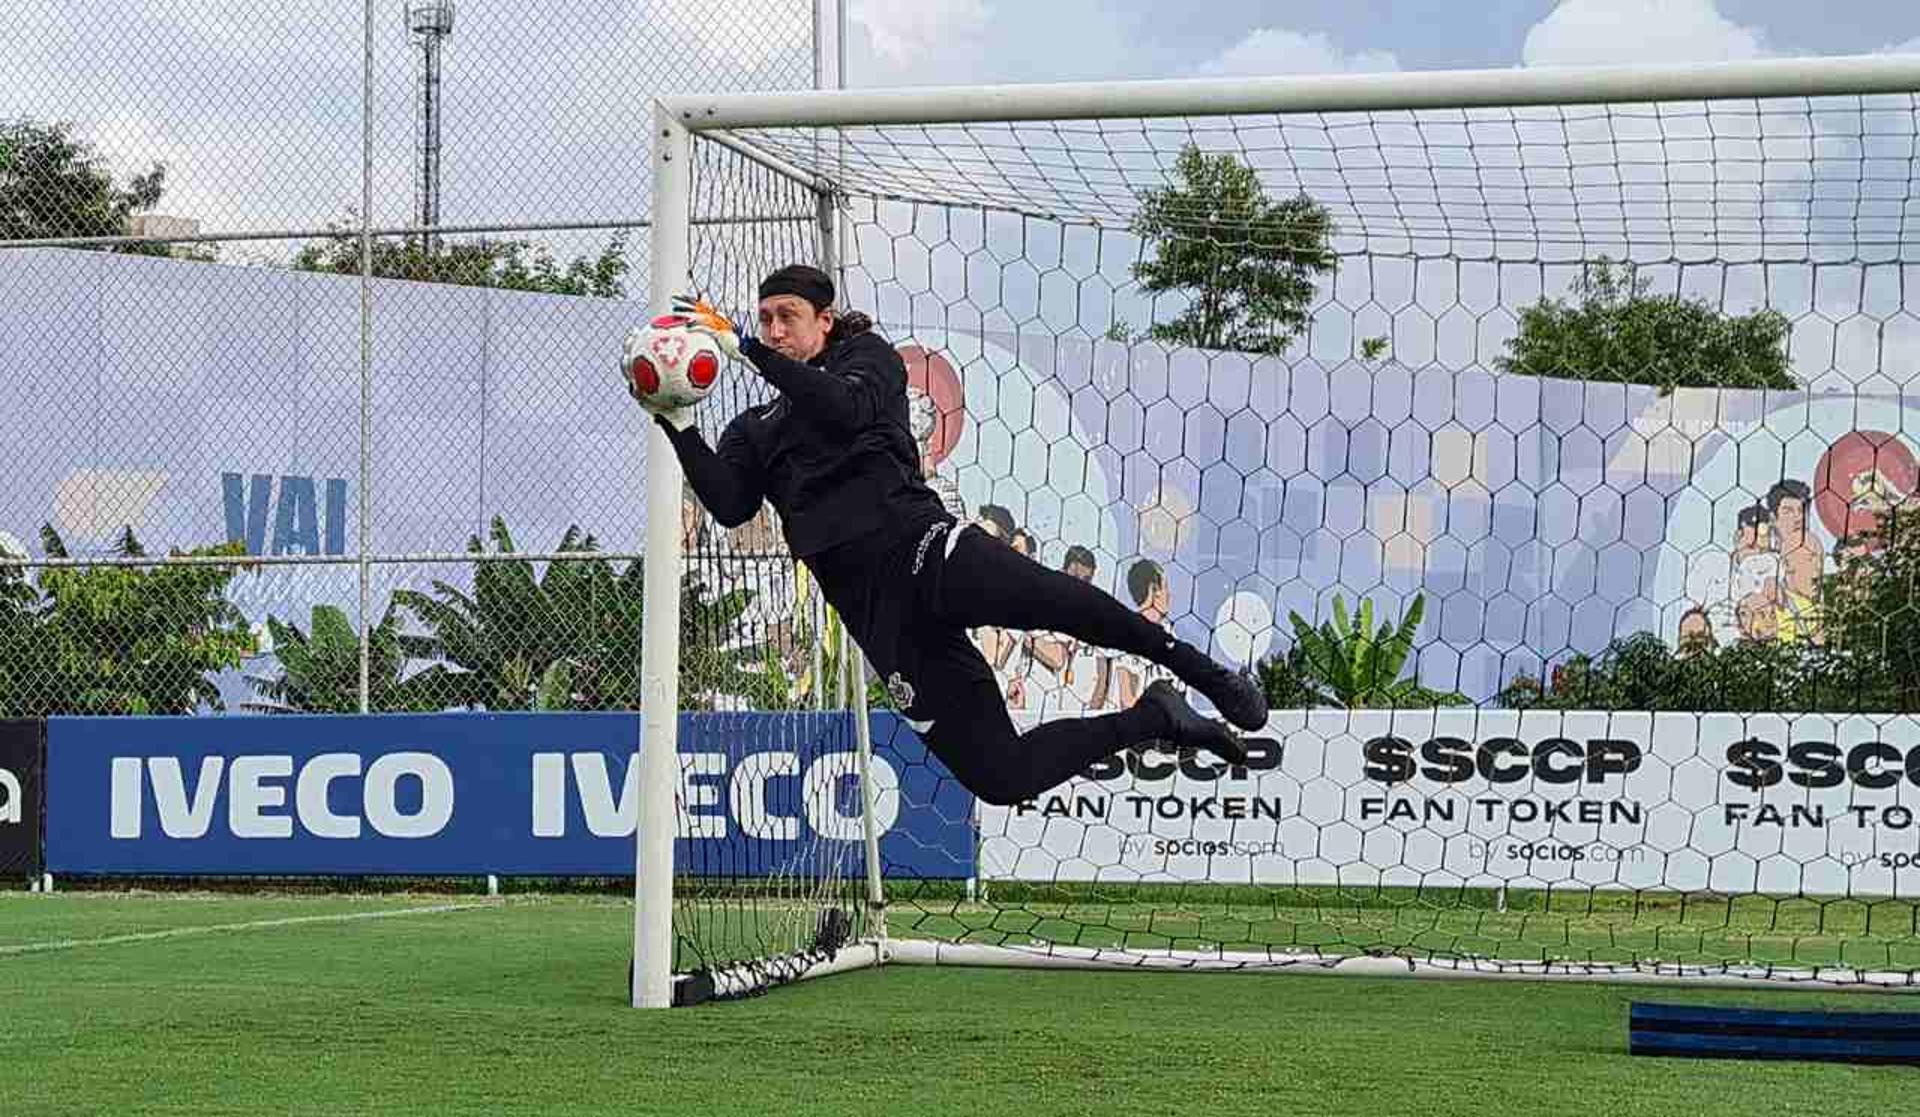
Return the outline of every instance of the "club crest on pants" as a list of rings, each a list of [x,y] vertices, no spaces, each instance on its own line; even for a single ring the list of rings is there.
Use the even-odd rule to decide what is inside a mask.
[[[888,692],[892,699],[900,709],[905,710],[910,708],[914,705],[915,693],[914,688],[897,670],[889,676],[886,684]]]

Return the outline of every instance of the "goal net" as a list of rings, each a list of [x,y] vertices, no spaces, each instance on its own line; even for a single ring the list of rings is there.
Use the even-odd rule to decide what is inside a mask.
[[[1920,373],[1920,319],[1913,298],[1919,61],[1883,57],[1720,66],[679,98],[657,107],[654,301],[685,287],[744,311],[762,274],[795,260],[823,263],[903,356],[925,477],[951,509],[1043,564],[1081,577],[1262,683],[1274,712],[1243,767],[1154,747],[1109,757],[1037,800],[1004,808],[975,803],[873,691],[769,519],[728,535],[690,506],[682,534],[678,467],[657,438],[649,455],[649,555],[679,553],[722,586],[762,580],[742,615],[681,610],[679,631],[650,613],[647,672],[655,683],[670,646],[752,648],[750,676],[724,688],[679,669],[678,710],[730,712],[648,719],[643,802],[677,821],[671,966],[724,994],[833,968],[882,962],[1417,972],[1909,985],[1919,958],[1920,648],[1903,623],[1920,555],[1902,520],[1920,500],[1909,386]],[[1157,669],[1059,634],[974,631],[1019,725],[1124,708]],[[705,798],[790,789],[780,839],[693,844]],[[639,965],[664,975],[667,907],[648,871],[673,844],[642,808]],[[767,387],[735,375],[700,417],[709,438]],[[697,773],[773,763],[782,778],[708,785]]]

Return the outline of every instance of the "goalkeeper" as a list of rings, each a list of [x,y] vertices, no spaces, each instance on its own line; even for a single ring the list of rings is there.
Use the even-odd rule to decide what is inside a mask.
[[[1245,747],[1228,727],[1202,716],[1165,680],[1149,686],[1131,708],[1111,714],[1053,720],[1018,734],[986,660],[966,634],[975,627],[1051,631],[1160,664],[1208,698],[1223,716],[1248,731],[1264,727],[1268,707],[1257,686],[1084,581],[1040,565],[976,526],[959,524],[922,478],[919,449],[911,433],[904,361],[864,315],[834,311],[835,287],[824,271],[798,264],[774,272],[758,288],[759,337],[694,298],[676,298],[674,308],[779,391],[776,399],[735,416],[711,449],[685,410],[656,412],[702,505],[725,527],[747,523],[766,500],[779,513],[791,553],[807,565],[907,720],[954,775],[984,802],[1005,805],[1030,799],[1123,748],[1159,741],[1203,748],[1237,764],[1246,760]]]

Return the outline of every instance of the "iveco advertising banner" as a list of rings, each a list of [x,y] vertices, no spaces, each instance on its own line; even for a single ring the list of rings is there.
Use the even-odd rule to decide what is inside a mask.
[[[638,805],[637,714],[550,713],[208,718],[56,718],[48,721],[48,868],[59,874],[632,874]],[[681,874],[750,877],[864,872],[863,827],[856,738],[845,714],[718,714],[682,716],[677,783],[676,867]],[[871,716],[876,818],[884,870],[893,876],[964,877],[973,869],[972,800],[927,753],[916,736],[890,713]]]

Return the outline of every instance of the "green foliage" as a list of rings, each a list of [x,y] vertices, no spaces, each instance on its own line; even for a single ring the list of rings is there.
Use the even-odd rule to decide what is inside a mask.
[[[1268,656],[1255,665],[1256,680],[1271,709],[1304,709],[1322,705],[1324,701],[1322,689],[1313,681],[1303,646],[1296,643],[1285,652]]]
[[[1744,639],[1723,647],[1695,643],[1675,651],[1657,633],[1641,632],[1614,640],[1597,656],[1574,655],[1554,668],[1546,681],[1522,674],[1492,700],[1500,707],[1521,708],[1749,712],[1920,713],[1920,558],[1920,526],[1911,510],[1884,517],[1875,549],[1850,556],[1837,571],[1824,577],[1820,586],[1822,642],[1816,644]]]
[[[1517,676],[1492,701],[1501,708],[1762,712],[1821,708],[1823,690],[1829,702],[1835,700],[1833,665],[1824,654],[1776,642],[1745,640],[1724,648],[1700,648],[1677,654],[1654,632],[1641,632],[1613,640],[1597,658],[1577,654],[1554,668],[1545,682],[1528,675]]]
[[[244,706],[250,711],[275,713],[288,712],[346,713],[359,711],[360,636],[345,611],[331,605],[317,605],[312,608],[310,633],[271,617],[265,622],[281,672],[272,676],[249,674],[246,680],[261,700]],[[444,666],[436,664],[403,679],[411,649],[418,649],[420,638],[403,636],[392,606],[368,635],[368,709],[381,712],[434,712],[450,704],[455,689]]]
[[[472,594],[437,580],[429,592],[397,590],[393,601],[423,622],[429,634],[409,646],[412,655],[444,661],[457,669],[434,682],[432,694],[448,696],[450,705],[499,710],[554,709],[606,710],[639,708],[644,571],[639,560],[618,571],[608,560],[583,559],[549,562],[541,575],[527,559],[476,561]],[[706,709],[721,695],[750,693],[748,667],[761,661],[761,649],[738,641],[739,621],[753,598],[746,590],[713,595],[703,583],[688,576],[681,583],[680,689],[683,709]],[[553,551],[589,555],[599,550],[596,539],[570,527]],[[504,522],[495,518],[490,532],[497,554],[512,555],[516,548]],[[477,535],[467,543],[470,553],[485,553]]]
[[[1424,611],[1424,595],[1416,595],[1405,616],[1396,624],[1388,620],[1375,631],[1372,599],[1361,599],[1358,615],[1350,619],[1343,597],[1334,595],[1333,618],[1315,629],[1295,611],[1288,614],[1296,636],[1295,657],[1284,661],[1285,668],[1263,666],[1263,682],[1284,694],[1287,687],[1296,687],[1314,704],[1353,709],[1430,707],[1464,704],[1468,700],[1456,693],[1433,691],[1421,686],[1415,677],[1401,678]]]
[[[721,696],[752,696],[759,681],[753,668],[764,661],[763,647],[740,639],[740,622],[755,597],[750,590],[735,590],[717,594],[693,575],[683,575],[681,586],[681,628],[679,682],[681,710],[710,710]],[[636,678],[634,705],[640,704]],[[638,668],[637,643],[634,664]]]
[[[239,544],[172,553],[204,557],[233,556],[236,562],[183,565],[56,567],[42,569],[33,583],[12,574],[1,582],[0,628],[7,640],[0,658],[7,662],[0,692],[7,713],[17,716],[49,716],[53,714],[189,714],[202,706],[224,708],[210,673],[238,667],[254,642],[242,615],[224,596],[226,586],[245,566]],[[49,558],[69,557],[63,539],[49,526],[42,528],[43,547]],[[117,557],[138,558],[147,554],[129,528],[114,548]]]
[[[1848,557],[1821,581],[1823,647],[1821,653],[1829,675],[1829,700],[1850,700],[1852,708],[1905,712],[1920,711],[1920,510],[1910,503],[1881,517],[1877,531],[1861,537],[1869,546]]]
[[[40,595],[21,566],[0,565],[0,715],[23,713],[35,699],[34,690],[37,683],[37,666],[42,660],[38,637]],[[0,558],[26,556],[0,551]]]
[[[155,208],[164,194],[165,167],[158,164],[122,185],[115,182],[104,160],[87,144],[73,137],[70,123],[43,123],[28,119],[0,120],[0,241],[13,240],[115,236],[127,235],[132,216]],[[125,245],[117,251],[149,255],[165,255],[165,245]]]
[[[522,240],[476,240],[438,244],[429,251],[418,240],[376,237],[371,242],[372,272],[376,277],[603,298],[624,297],[624,278],[629,268],[625,253],[626,231],[618,231],[596,257],[579,256],[561,266],[546,247]],[[294,269],[357,276],[362,272],[360,237],[349,226],[336,224],[326,239],[302,247],[293,260]]]
[[[471,594],[437,579],[428,591],[396,590],[393,603],[413,614],[428,630],[414,652],[454,666],[445,681],[453,705],[498,710],[549,708],[626,709],[637,704],[642,581],[638,562],[618,573],[605,561],[557,561],[539,575],[529,560],[476,561]],[[589,554],[599,548],[592,536],[570,527],[553,551]],[[489,529],[497,554],[512,555],[516,547],[504,522],[496,516]],[[486,549],[477,535],[468,540],[468,552],[482,555]],[[555,690],[565,684],[565,702]]]
[[[1155,248],[1155,255],[1134,265],[1131,273],[1148,295],[1180,290],[1192,294],[1188,308],[1171,322],[1153,324],[1146,335],[1154,340],[1209,349],[1278,354],[1307,328],[1314,276],[1333,269],[1332,222],[1326,210],[1305,194],[1278,200],[1268,197],[1255,169],[1228,153],[1209,155],[1190,142],[1177,157],[1174,183],[1144,193],[1131,230]]]
[[[817,636],[811,623],[801,625],[795,636],[795,647],[809,649],[819,642],[821,667],[816,677],[810,653],[806,655],[797,673],[790,670],[776,648],[764,645],[749,693],[757,710],[770,711],[812,710],[823,708],[822,693],[832,694],[836,678],[846,680],[846,655],[855,653],[855,645],[847,639],[840,618],[829,608],[823,631]],[[869,709],[891,709],[894,703],[882,680],[868,673],[867,680],[867,704]],[[843,680],[841,707],[850,709]],[[807,610],[795,610],[799,614],[811,615]]]
[[[1501,372],[1535,376],[1653,385],[1665,392],[1680,386],[1791,390],[1799,386],[1791,374],[1786,346],[1791,323],[1771,308],[1740,316],[1727,315],[1703,301],[1647,294],[1648,282],[1636,276],[1630,264],[1616,267],[1604,257],[1584,267],[1575,287],[1578,305],[1544,298],[1522,311],[1517,335],[1506,342],[1508,352],[1493,361]]]

